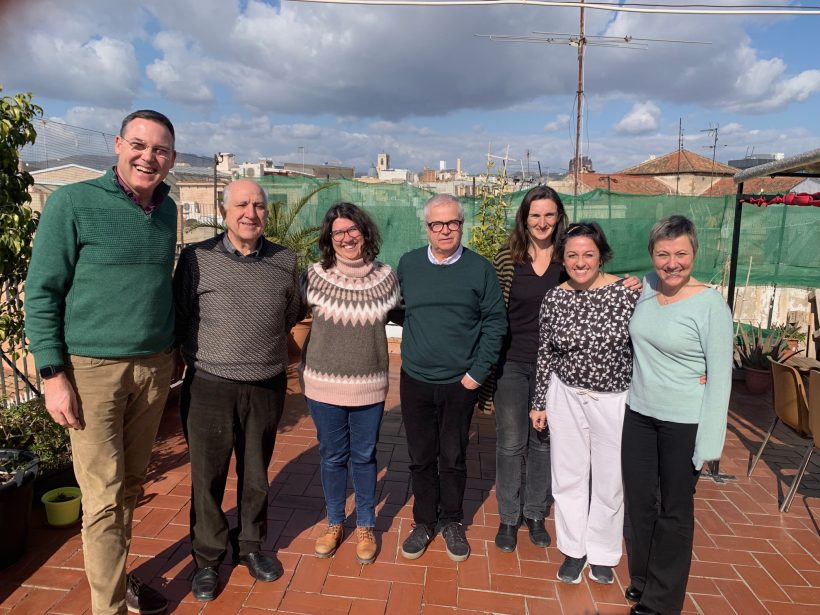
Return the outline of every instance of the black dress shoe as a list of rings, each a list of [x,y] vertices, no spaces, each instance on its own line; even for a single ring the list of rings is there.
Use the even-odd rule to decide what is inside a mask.
[[[218,584],[218,571],[213,567],[205,567],[197,570],[193,578],[191,591],[194,598],[200,601],[210,601],[214,599]]]
[[[551,543],[551,538],[545,527],[544,519],[535,520],[525,517],[523,518],[528,528],[531,542],[537,546],[542,547],[548,547]]]
[[[650,608],[643,605],[640,602],[634,605],[633,605],[630,611],[630,615],[661,615],[659,611],[656,611]]]
[[[629,585],[626,589],[624,594],[625,598],[631,602],[639,602],[642,596],[642,591],[638,589],[632,585]]]
[[[240,556],[239,563],[247,567],[251,575],[256,579],[263,582],[270,582],[279,578],[283,573],[282,569],[274,559],[258,551]]]
[[[496,534],[495,541],[496,546],[503,552],[511,552],[515,550],[517,543],[517,537],[518,525],[510,525],[502,523],[499,527],[498,533]]]

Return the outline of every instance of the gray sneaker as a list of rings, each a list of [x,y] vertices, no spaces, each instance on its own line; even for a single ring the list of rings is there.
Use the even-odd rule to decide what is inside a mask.
[[[424,525],[414,525],[413,529],[402,545],[401,553],[404,558],[412,560],[419,558],[425,551],[433,537],[433,533]]]
[[[453,561],[459,562],[467,559],[470,554],[470,548],[465,534],[463,524],[456,522],[450,522],[442,528],[442,535],[445,541],[446,549],[449,558]]]
[[[579,558],[574,558],[567,555],[557,574],[558,580],[570,584],[578,584],[581,580],[583,570],[586,564],[586,556]]]

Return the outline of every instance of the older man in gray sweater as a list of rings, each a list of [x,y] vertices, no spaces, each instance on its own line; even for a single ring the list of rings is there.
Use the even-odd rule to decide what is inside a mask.
[[[197,567],[191,586],[195,599],[206,602],[215,598],[218,582],[218,567],[226,555],[230,529],[222,505],[231,455],[235,450],[237,462],[237,523],[234,559],[248,568],[252,576],[261,581],[273,581],[283,573],[275,560],[261,551],[266,536],[269,466],[286,393],[287,333],[302,316],[302,303],[298,285],[296,255],[262,237],[268,213],[267,197],[263,189],[253,181],[242,178],[225,188],[221,211],[228,230],[214,238],[189,246],[183,251],[174,276],[174,296],[176,308],[176,338],[187,366],[181,397],[181,416],[191,459],[192,504],[190,528],[193,554]]]

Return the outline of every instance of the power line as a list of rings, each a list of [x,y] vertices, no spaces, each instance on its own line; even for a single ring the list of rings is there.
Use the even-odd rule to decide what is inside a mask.
[[[417,6],[436,7],[461,6],[526,5],[553,8],[579,8],[583,6],[588,9],[612,12],[661,14],[733,16],[759,16],[820,15],[820,7],[814,6],[807,7],[793,6],[785,8],[766,5],[739,5],[746,8],[726,8],[722,5],[674,5],[646,4],[638,5],[614,4],[598,2],[586,4],[581,0],[571,1],[533,0],[359,0],[286,0],[292,2],[350,5],[395,6]]]

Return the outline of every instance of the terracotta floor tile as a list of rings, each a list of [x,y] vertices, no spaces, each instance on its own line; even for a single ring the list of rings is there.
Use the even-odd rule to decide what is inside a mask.
[[[742,611],[736,611],[724,596],[698,595],[692,595],[692,599],[697,605],[703,615],[744,615]]]
[[[722,594],[737,612],[743,615],[768,615],[768,611],[744,581],[737,581],[724,579],[720,579],[715,581]]]
[[[538,580],[517,576],[511,576],[496,574],[492,574],[490,581],[490,587],[486,588],[500,594],[512,594],[545,598],[557,598],[556,582]],[[459,587],[465,587],[462,583]]]
[[[410,613],[417,613],[421,611],[422,598],[424,589],[422,585],[394,582],[391,587],[390,594],[385,612],[385,615],[404,615]]]
[[[458,593],[458,607],[464,609],[482,610],[496,614],[523,615],[525,612],[525,601],[523,596],[465,589],[460,589]]]
[[[429,574],[425,580],[423,599],[423,603],[443,606],[457,606],[458,587],[455,582],[457,577],[457,572],[454,570],[438,570],[433,573]]]
[[[789,585],[798,586],[807,584],[801,575],[788,562],[787,558],[778,554],[773,554],[755,553],[753,555],[763,569],[778,583],[782,585]]]
[[[62,600],[68,592],[49,589],[32,588],[10,611],[10,615],[38,615],[48,613],[50,608]]]
[[[562,607],[562,611],[568,615],[593,615],[595,612],[595,605],[588,587],[586,583],[582,582],[577,585],[571,585],[557,581],[555,585],[558,596],[558,601]]]
[[[351,607],[352,601],[346,598],[335,597],[309,593],[305,593],[294,591],[288,591],[281,603],[281,609],[286,612],[303,614],[308,615],[346,615]]]

